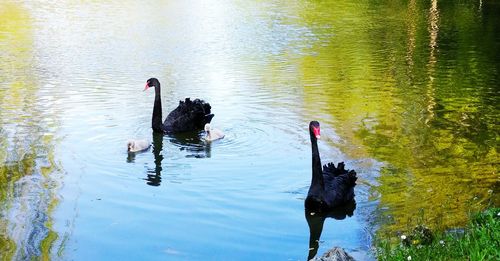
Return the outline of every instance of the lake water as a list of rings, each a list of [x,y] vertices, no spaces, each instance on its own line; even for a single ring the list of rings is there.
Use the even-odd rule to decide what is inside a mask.
[[[315,234],[321,233],[318,256],[333,246],[341,246],[359,260],[374,259],[370,252],[373,237],[390,237],[422,221],[437,229],[459,228],[466,222],[469,212],[500,204],[498,171],[500,52],[500,5],[494,1],[333,1],[43,1],[2,0],[0,10],[0,259],[122,260],[306,260],[309,253],[309,221]],[[358,173],[355,208],[334,218],[306,220],[303,204],[311,177],[311,157],[308,124],[311,119],[321,121],[322,135],[319,147],[323,163],[343,161]],[[151,120],[154,91],[142,91],[147,78],[156,77],[162,82],[164,116],[184,97],[201,98],[211,103],[215,116],[211,124],[227,133],[224,139],[207,145],[200,139],[201,133],[170,136],[152,135]],[[125,142],[133,137],[153,140],[153,148],[147,152],[128,156]]]

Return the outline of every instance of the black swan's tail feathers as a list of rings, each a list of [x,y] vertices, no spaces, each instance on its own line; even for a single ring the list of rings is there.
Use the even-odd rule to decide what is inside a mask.
[[[348,173],[348,180],[350,185],[354,187],[356,184],[357,177],[357,173],[353,170],[350,170]]]
[[[340,172],[344,173],[345,171],[345,166],[344,162],[339,162],[337,166],[337,168]]]
[[[206,123],[210,123],[212,119],[214,116],[214,114],[209,114],[205,115],[205,121]]]
[[[338,163],[336,168],[334,163],[329,163],[323,166],[323,173],[324,175],[328,175],[333,177],[337,177],[343,175],[347,177],[347,184],[351,186],[355,186],[357,178],[357,173],[353,170],[347,170],[346,171],[344,162],[339,162],[341,163]]]
[[[204,102],[204,101],[199,99],[195,99],[194,104],[196,104],[196,105],[201,107],[203,111],[206,115],[209,114],[211,114],[211,107],[209,103]]]

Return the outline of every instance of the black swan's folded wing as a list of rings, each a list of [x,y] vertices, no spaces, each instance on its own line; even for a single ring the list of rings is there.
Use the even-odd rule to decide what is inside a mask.
[[[326,164],[323,167],[323,171],[324,175],[338,176],[344,174],[348,172],[345,170],[345,166],[344,162],[339,162],[336,167],[334,163],[331,162]]]
[[[346,170],[343,161],[336,166],[332,163],[329,163],[323,166],[323,174],[325,186],[325,198],[330,206],[335,206],[339,205],[344,204],[354,199],[354,189],[353,189],[356,184],[357,176],[355,170]]]
[[[192,102],[190,98],[186,98],[185,101],[179,101],[179,104],[177,108],[170,112],[164,122],[165,131],[170,132],[175,132],[188,131],[199,130],[203,128],[205,124],[210,122],[214,115],[211,112],[211,108],[210,104],[203,101],[204,100],[196,99]]]
[[[337,163],[339,164],[335,168],[335,164],[330,162],[330,163],[324,165],[323,168],[323,176],[325,180],[325,183],[327,183],[327,180],[334,180],[336,176],[337,177],[341,177],[342,182],[345,183],[350,186],[355,186],[357,178],[357,173],[353,170],[347,170],[346,171],[344,162]]]

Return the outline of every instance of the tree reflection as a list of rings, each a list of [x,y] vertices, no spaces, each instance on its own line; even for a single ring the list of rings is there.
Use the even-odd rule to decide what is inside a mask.
[[[50,103],[46,102],[45,90],[36,69],[35,49],[33,20],[28,9],[11,1],[0,1],[0,61],[0,129],[0,260],[48,260],[53,250],[57,251],[59,235],[54,231],[52,214],[59,203],[58,192],[62,170],[55,159],[55,135],[58,125],[58,110]]]
[[[424,210],[425,220],[431,227],[447,228],[465,225],[469,212],[499,203],[498,190],[498,94],[493,86],[498,85],[498,57],[491,54],[498,53],[498,17],[499,5],[484,2],[479,14],[477,3],[459,4],[455,2],[433,0],[425,2],[411,0],[407,2],[369,2],[354,5],[326,2],[314,2],[300,13],[319,39],[312,49],[320,59],[308,56],[303,58],[301,69],[306,110],[333,116],[323,122],[334,127],[339,138],[334,145],[351,157],[359,159],[373,158],[383,163],[378,177],[365,177],[378,185],[372,188],[380,197],[380,216],[390,217],[387,223],[381,225],[379,231],[392,233],[412,225],[419,219],[413,214]],[[329,24],[334,30],[334,36],[323,37],[325,30],[315,24]],[[357,20],[346,19],[346,13]],[[318,108],[318,102],[326,105]],[[325,82],[315,80],[327,78]]]
[[[337,207],[329,212],[325,213],[316,213],[305,210],[305,217],[307,221],[309,227],[310,235],[309,242],[309,246],[308,261],[316,256],[319,246],[320,237],[322,233],[324,223],[327,218],[332,218],[338,220],[342,220],[347,217],[351,217],[356,207],[356,203],[354,200],[349,203],[345,205]]]

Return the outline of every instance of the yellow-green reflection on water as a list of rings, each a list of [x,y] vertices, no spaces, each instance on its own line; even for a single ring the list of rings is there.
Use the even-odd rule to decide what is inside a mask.
[[[486,40],[477,40],[495,22],[477,19],[477,5],[439,5],[437,0],[426,4],[410,1],[404,4],[390,1],[388,9],[372,9],[371,3],[353,4],[344,9],[332,3],[312,5],[312,10],[304,9],[304,19],[310,23],[329,24],[335,33],[329,44],[318,44],[312,48],[318,55],[303,59],[302,70],[305,80],[304,97],[308,104],[316,104],[317,96],[324,95],[324,103],[317,107],[333,118],[329,121],[341,138],[337,145],[353,158],[372,157],[384,163],[372,192],[375,199],[379,199],[380,218],[384,219],[379,232],[393,232],[403,230],[423,220],[430,225],[441,229],[460,226],[466,223],[469,212],[491,206],[498,206],[498,137],[499,129],[497,116],[498,110],[498,61],[490,54],[488,41],[499,41],[491,36]],[[455,24],[448,22],[452,14],[460,13]]]
[[[297,243],[303,235],[295,214],[302,219],[302,203],[297,195],[306,194],[309,168],[307,135],[305,128],[310,119],[320,120],[324,130],[326,147],[339,148],[343,153],[322,153],[326,160],[334,154],[356,166],[360,179],[357,193],[359,220],[372,219],[364,210],[373,200],[379,205],[375,215],[380,222],[368,224],[379,228],[382,235],[402,230],[423,218],[433,227],[448,228],[464,224],[469,211],[498,204],[498,93],[499,71],[498,7],[495,3],[423,1],[400,1],[153,1],[147,3],[111,1],[0,2],[0,256],[4,259],[49,258],[64,251],[63,241],[69,241],[76,256],[67,255],[68,259],[146,255],[154,259],[199,244],[212,244],[194,253],[212,253],[219,246],[236,259],[241,253],[258,252],[256,259],[273,256],[294,258],[281,253],[301,245],[307,254],[307,242]],[[216,122],[229,129],[227,143],[217,147],[203,161],[188,159],[170,139],[164,139],[164,161],[153,165],[153,155],[145,154],[126,164],[118,144],[133,134],[149,133],[150,96],[139,94],[136,86],[151,76],[161,77],[166,104],[193,93],[208,98],[217,112]],[[72,172],[65,177],[83,188],[79,206],[73,208],[71,200],[81,195],[58,195],[59,161]],[[81,214],[75,224],[58,226],[68,239],[55,232],[54,210],[65,203],[65,210]],[[142,165],[164,170],[154,192],[144,184]],[[147,247],[128,254],[121,245],[114,245],[124,233],[135,233],[127,247]],[[198,204],[197,215],[179,215],[185,204]],[[245,171],[235,179],[224,180],[227,170],[239,170],[245,165]],[[224,201],[226,197],[248,203],[249,209]],[[276,164],[284,154],[294,164]],[[236,186],[221,196],[218,189],[227,187]],[[105,229],[108,233],[97,238],[92,234]],[[283,186],[296,194],[283,196]],[[271,251],[262,246],[282,243]],[[75,213],[62,213],[63,217],[75,218]],[[216,235],[218,240],[205,240],[207,235]],[[206,162],[212,163],[213,169],[205,169]],[[346,243],[357,244],[356,238]]]
[[[33,69],[34,65],[33,28],[30,12],[19,4],[4,1],[0,5],[0,80],[2,84],[0,91],[0,232],[0,259],[5,260],[18,260],[35,258],[48,261],[53,243],[58,237],[56,233],[52,231],[52,221],[51,214],[58,201],[55,189],[58,185],[53,179],[57,172],[53,149],[54,144],[51,118],[46,101],[40,100],[36,77]]]

